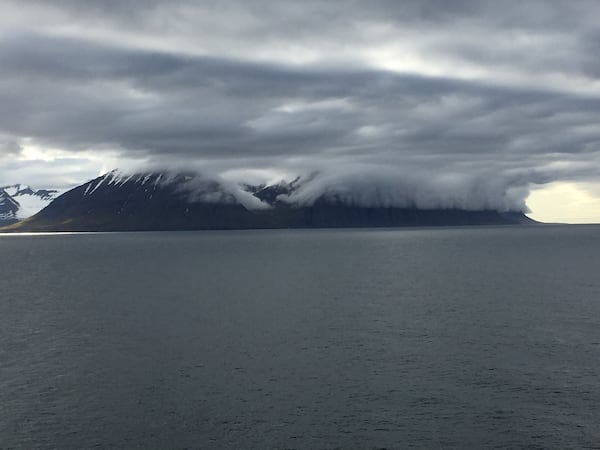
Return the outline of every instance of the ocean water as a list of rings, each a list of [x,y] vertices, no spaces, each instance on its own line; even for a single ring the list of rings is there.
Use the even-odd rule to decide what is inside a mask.
[[[187,449],[552,448],[600,448],[600,226],[534,226],[530,227],[379,230],[305,230],[0,236],[0,449],[76,449],[99,448]]]

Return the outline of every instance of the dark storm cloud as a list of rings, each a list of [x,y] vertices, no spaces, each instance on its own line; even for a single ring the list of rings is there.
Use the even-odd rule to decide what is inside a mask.
[[[452,191],[454,200],[430,194],[423,203],[521,204],[529,184],[598,176],[600,129],[596,122],[600,106],[597,54],[600,32],[592,18],[600,9],[595,2],[500,2],[463,1],[365,2],[260,2],[59,1],[6,3],[0,25],[0,137],[20,147],[26,144],[78,154],[116,152],[123,158],[174,164],[195,163],[215,172],[263,168],[304,174],[321,171],[321,189],[369,192],[368,186],[387,186],[383,190],[402,199],[401,192]],[[360,189],[349,187],[358,172],[362,174]],[[464,193],[490,191],[485,200]]]

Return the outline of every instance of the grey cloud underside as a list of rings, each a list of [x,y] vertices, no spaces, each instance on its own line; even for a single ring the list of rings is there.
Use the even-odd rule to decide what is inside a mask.
[[[20,36],[4,41],[0,47],[3,81],[12,87],[1,92],[3,132],[10,135],[32,136],[42,141],[70,146],[74,149],[115,145],[132,151],[178,153],[209,157],[235,157],[247,154],[292,156],[338,150],[349,154],[375,150],[386,155],[408,153],[420,156],[427,154],[497,154],[555,152],[575,153],[595,151],[586,144],[597,143],[599,130],[577,133],[576,128],[595,125],[600,100],[539,91],[504,88],[448,79],[429,78],[362,69],[295,68],[218,59],[126,50],[36,36]]]
[[[442,189],[467,202],[494,203],[521,207],[529,185],[563,179],[597,179],[600,174],[600,128],[597,124],[600,97],[592,91],[577,92],[576,80],[597,81],[600,32],[591,18],[600,8],[595,2],[514,2],[510,8],[495,2],[392,2],[301,2],[221,2],[62,2],[23,2],[32,18],[37,8],[74,23],[101,25],[103,30],[137,33],[164,32],[166,38],[180,37],[205,49],[201,52],[143,48],[113,39],[83,37],[39,30],[8,30],[0,36],[0,157],[20,151],[26,137],[39,146],[74,151],[118,151],[123,158],[149,160],[159,164],[200,163],[205,170],[221,173],[232,169],[269,168],[304,174],[321,172],[324,190],[343,185],[344,192],[368,192],[371,186],[389,186],[389,193]],[[479,79],[399,73],[376,68],[353,58],[296,64],[258,55],[263,48],[282,46],[348,51],[389,36],[390,30],[398,32],[396,42],[411,38],[433,65],[438,58],[453,58],[458,70],[465,61],[500,71],[518,68],[528,81],[509,83],[499,75]],[[547,73],[573,79],[573,85],[553,86],[535,81]],[[349,187],[361,174],[356,190]]]

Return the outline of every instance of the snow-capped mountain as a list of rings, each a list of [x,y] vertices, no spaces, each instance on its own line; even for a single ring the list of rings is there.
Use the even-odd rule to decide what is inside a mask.
[[[18,220],[17,214],[20,208],[19,203],[14,200],[8,193],[0,189],[0,224],[6,224],[14,222]]]
[[[505,213],[493,210],[433,209],[420,209],[413,206],[363,206],[346,202],[339,196],[327,192],[320,197],[313,195],[310,203],[294,202],[299,193],[310,191],[313,181],[312,177],[269,185],[254,186],[213,179],[192,173],[151,172],[128,175],[112,171],[73,189],[56,198],[49,206],[30,218],[10,227],[15,231],[115,231],[138,230],[194,230],[217,229],[375,227],[455,225],[491,225],[525,223],[529,219],[520,211]]]
[[[32,216],[47,206],[54,199],[61,193],[56,190],[42,189],[36,190],[27,185],[21,184],[13,184],[15,185],[0,186],[0,222],[5,223],[24,219]]]

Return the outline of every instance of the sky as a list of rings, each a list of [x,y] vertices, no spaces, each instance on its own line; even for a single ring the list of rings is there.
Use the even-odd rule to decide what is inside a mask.
[[[0,4],[0,184],[25,183],[40,188],[70,188],[117,167],[131,171],[153,168],[185,168],[232,182],[272,183],[299,175],[317,180],[303,195],[308,198],[324,190],[345,192],[365,203],[398,204],[409,200],[422,207],[494,208],[504,210],[529,210],[532,217],[549,222],[600,222],[600,9],[597,0],[492,1],[476,0],[265,1],[55,0],[51,1],[3,0]]]

